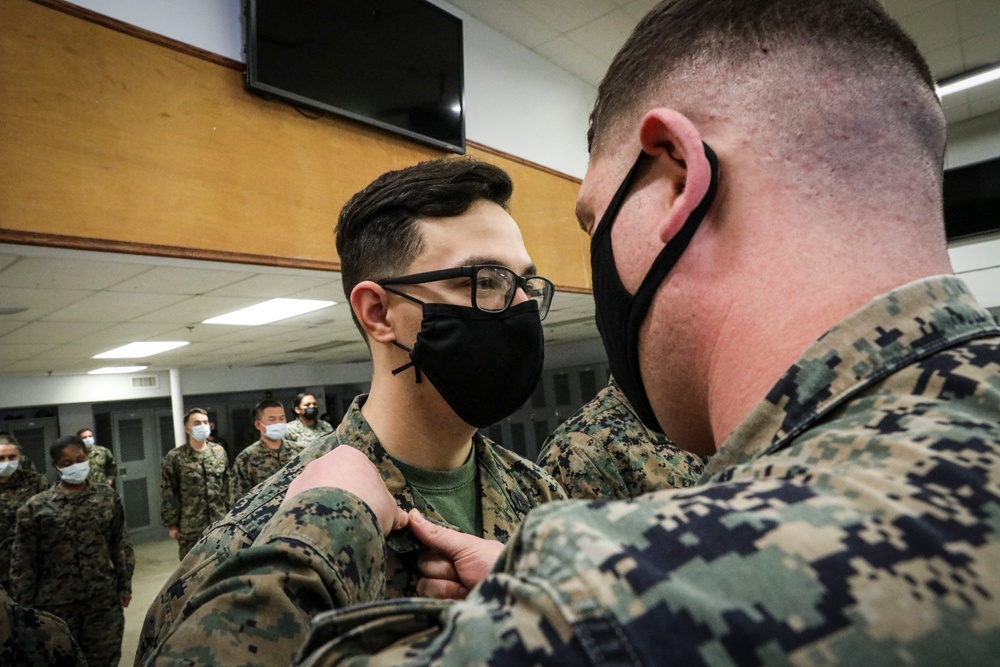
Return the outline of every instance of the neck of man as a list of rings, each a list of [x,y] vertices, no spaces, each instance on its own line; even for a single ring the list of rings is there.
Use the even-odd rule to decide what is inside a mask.
[[[205,449],[207,445],[207,440],[200,442],[190,437],[188,443],[193,450],[197,451],[201,451]]]
[[[273,440],[266,437],[262,432],[260,440],[264,445],[270,449],[274,450],[280,448],[283,440]]]
[[[84,482],[77,484],[71,484],[61,479],[60,484],[60,488],[65,491],[69,493],[75,493],[80,491],[87,487],[88,481],[85,480]]]
[[[472,437],[477,430],[457,417],[425,377],[419,385],[414,382],[414,370],[408,369],[394,377],[389,370],[381,372],[376,368],[369,395],[361,411],[382,445],[389,454],[412,465],[433,470],[454,470],[467,461],[472,447]]]
[[[767,184],[757,184],[752,205],[732,206],[725,222],[727,238],[705,248],[685,280],[687,303],[699,303],[691,345],[691,369],[697,378],[692,394],[701,406],[688,406],[702,425],[676,435],[680,444],[687,437],[713,453],[767,394],[805,350],[836,324],[883,293],[928,276],[952,273],[944,242],[935,250],[932,237],[920,231],[935,228],[917,217],[919,212],[845,202],[835,210],[825,210],[814,201],[773,201],[770,207],[758,195],[769,190]],[[742,218],[732,211],[749,211]]]

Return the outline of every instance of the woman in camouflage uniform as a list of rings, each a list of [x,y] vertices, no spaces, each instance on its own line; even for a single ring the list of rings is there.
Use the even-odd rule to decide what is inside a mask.
[[[57,440],[49,450],[53,465],[60,473],[61,481],[49,489],[30,498],[17,512],[17,523],[11,567],[11,594],[20,604],[49,612],[63,619],[92,667],[117,666],[120,658],[124,621],[123,608],[130,603],[134,556],[126,530],[123,507],[119,497],[108,485],[88,483],[89,464],[84,443],[78,436],[66,436]]]
[[[10,591],[9,568],[14,539],[16,510],[30,497],[45,490],[47,485],[44,476],[36,472],[33,467],[23,465],[22,454],[18,443],[14,436],[7,434],[0,434],[0,587]]]

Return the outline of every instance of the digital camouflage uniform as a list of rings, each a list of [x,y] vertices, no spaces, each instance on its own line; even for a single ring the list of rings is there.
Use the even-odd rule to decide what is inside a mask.
[[[120,602],[121,595],[131,595],[131,581],[135,565],[134,553],[128,537],[121,500],[116,492],[105,485],[91,483],[81,491],[69,494],[60,489],[58,484],[28,500],[17,512],[17,528],[11,566],[11,595],[19,604],[52,613],[64,620],[92,667],[117,665],[120,658],[124,618]]]
[[[285,438],[285,442],[295,443],[304,448],[327,434],[333,432],[332,424],[317,418],[315,426],[310,427],[297,419],[288,423]]]
[[[231,487],[227,453],[221,446],[206,442],[204,450],[196,451],[187,443],[173,449],[163,458],[161,466],[161,500],[160,513],[162,523],[166,526],[177,526],[179,533],[178,540],[179,556],[182,560],[209,525],[226,515],[231,505]]]
[[[692,486],[703,473],[705,459],[677,448],[666,436],[646,428],[641,422],[613,377],[608,385],[578,411],[561,425],[545,440],[537,463],[559,481],[570,498],[589,499],[630,499],[651,491]]]
[[[87,667],[84,656],[63,620],[53,615],[16,604],[4,589],[0,586],[0,665],[12,667]]]
[[[256,492],[239,500],[227,518],[212,528],[168,580],[150,608],[142,632],[136,663],[141,665],[145,653],[169,638],[169,645],[146,659],[157,664],[172,665],[189,658],[204,664],[233,661],[243,665],[287,665],[306,636],[312,615],[357,601],[352,573],[376,567],[375,561],[357,562],[351,552],[328,545],[329,536],[316,535],[296,547],[302,553],[328,562],[347,573],[338,583],[328,579],[325,586],[280,576],[267,583],[288,593],[288,598],[269,588],[240,601],[230,612],[245,626],[240,636],[218,635],[217,620],[203,617],[192,594],[227,573],[217,569],[233,557],[241,561],[247,546],[267,540],[260,532],[276,512],[290,484],[307,463],[344,444],[365,453],[378,468],[387,487],[404,511],[416,507],[430,519],[445,524],[441,515],[410,487],[360,413],[365,396],[357,397],[336,431],[303,450],[279,475],[272,476]],[[482,506],[483,537],[506,542],[531,508],[552,500],[566,498],[558,484],[536,465],[476,434],[473,438]],[[415,561],[423,547],[407,529],[392,534],[387,541],[387,558],[382,555],[382,537],[378,541],[378,576],[385,584],[369,591],[371,597],[391,598],[415,594],[419,572]],[[334,510],[365,535],[372,518],[351,508]],[[287,606],[257,605],[276,596],[287,600]],[[309,544],[313,538],[328,550],[317,554]],[[296,515],[305,524],[312,520],[305,515]],[[368,559],[368,547],[357,554]]]
[[[32,496],[45,490],[47,486],[44,476],[24,466],[24,458],[22,458],[18,470],[11,475],[6,482],[0,484],[0,586],[10,592],[9,569],[14,540],[17,509]]]
[[[90,472],[88,478],[90,482],[97,484],[101,483],[106,484],[110,481],[110,486],[114,488],[117,472],[117,466],[112,451],[105,447],[96,444],[87,449],[87,454],[90,465]]]
[[[937,277],[911,283],[869,302],[810,346],[720,447],[699,487],[651,493],[629,501],[575,501],[550,504],[531,513],[504,551],[493,572],[461,602],[391,600],[319,615],[300,661],[302,665],[624,665],[837,664],[864,665],[995,665],[1000,649],[1000,330],[956,277]],[[163,654],[184,654],[212,630],[213,664],[243,664],[246,655],[230,648],[246,643],[254,609],[291,610],[302,595],[331,596],[346,604],[380,599],[383,543],[376,521],[356,497],[336,489],[313,489],[295,498],[265,526],[254,546],[222,565],[213,581],[192,596],[188,623],[176,629]]]
[[[243,450],[236,458],[232,466],[231,481],[233,488],[233,498],[238,499],[245,495],[252,488],[279,470],[300,452],[302,448],[296,444],[283,441],[278,449],[271,449],[259,440]]]

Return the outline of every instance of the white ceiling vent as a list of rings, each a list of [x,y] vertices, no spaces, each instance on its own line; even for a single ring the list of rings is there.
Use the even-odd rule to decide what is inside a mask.
[[[132,387],[136,389],[153,389],[159,387],[159,377],[156,375],[148,375],[144,376],[132,376],[131,380],[132,382]]]

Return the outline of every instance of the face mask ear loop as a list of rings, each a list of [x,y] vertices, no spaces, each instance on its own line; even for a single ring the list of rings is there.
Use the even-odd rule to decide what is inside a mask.
[[[416,376],[416,383],[422,383],[422,375],[419,368],[416,367],[414,362],[411,360],[410,362],[391,371],[394,376],[395,376],[413,366]],[[412,348],[407,348],[393,339],[392,344],[408,353],[412,352]]]

